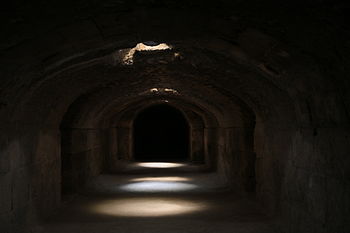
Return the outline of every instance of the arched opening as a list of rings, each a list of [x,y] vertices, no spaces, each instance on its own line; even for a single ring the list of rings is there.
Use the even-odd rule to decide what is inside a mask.
[[[187,121],[181,112],[175,108],[165,104],[152,106],[140,112],[134,121],[133,128],[133,141],[134,157],[136,160],[151,161],[187,160],[189,156],[189,126]]]

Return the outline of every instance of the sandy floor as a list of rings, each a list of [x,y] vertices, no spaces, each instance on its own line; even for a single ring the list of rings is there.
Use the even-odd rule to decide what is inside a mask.
[[[65,204],[59,212],[42,225],[37,227],[34,231],[42,233],[270,233],[274,232],[268,218],[261,214],[252,198],[243,198],[235,195],[233,191],[226,188],[224,183],[216,174],[197,171],[193,173],[188,172],[190,166],[185,164],[167,164],[172,167],[167,169],[166,164],[131,164],[124,174],[112,175],[102,175],[91,181],[84,194],[79,194],[71,201]],[[158,173],[153,171],[159,169]]]

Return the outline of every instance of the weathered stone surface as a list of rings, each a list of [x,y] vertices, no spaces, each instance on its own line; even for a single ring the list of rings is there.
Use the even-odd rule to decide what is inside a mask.
[[[4,213],[0,214],[0,231],[4,233],[10,233],[14,232],[12,230],[12,224],[11,220],[10,213],[6,212],[8,213]]]
[[[11,211],[12,209],[12,186],[11,182],[12,182],[11,178],[11,174],[7,173],[8,174],[0,174],[0,215],[4,215],[4,213],[7,213]]]
[[[22,209],[23,209],[28,206],[30,198],[30,193],[29,191],[30,187],[29,178],[29,174],[27,169],[18,169],[20,170],[15,170],[13,173],[12,194],[12,206],[13,210]]]
[[[28,213],[37,212],[44,216],[54,212],[61,199],[61,184],[75,187],[108,168],[112,170],[125,160],[132,160],[133,120],[139,111],[153,104],[166,103],[184,112],[192,129],[192,150],[194,158],[203,158],[208,166],[221,173],[228,183],[243,191],[253,191],[264,206],[267,214],[283,218],[282,232],[310,232],[341,233],[349,232],[350,127],[349,56],[348,4],[341,1],[308,0],[281,3],[274,0],[224,1],[155,1],[151,0],[129,1],[53,1],[48,5],[36,0],[28,5],[14,0],[14,4],[3,4],[3,35],[0,40],[1,61],[0,104],[0,232],[26,232]],[[138,51],[130,58],[123,58],[140,42],[168,43],[173,49],[154,51]],[[122,59],[133,59],[128,64]]]
[[[8,151],[3,151],[2,153],[1,151],[0,160],[0,174],[5,174],[9,172],[11,168],[10,164],[11,162],[10,157],[10,153],[6,152]]]

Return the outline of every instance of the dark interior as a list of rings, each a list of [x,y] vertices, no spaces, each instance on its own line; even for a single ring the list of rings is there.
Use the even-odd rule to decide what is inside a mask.
[[[5,0],[1,2],[0,77],[0,233],[109,233],[113,232],[154,233],[350,233],[350,0],[70,0]]]
[[[134,155],[136,160],[149,161],[185,160],[188,158],[189,142],[189,127],[187,122],[183,115],[179,110],[167,105],[156,105],[143,110],[137,117],[134,122]]]

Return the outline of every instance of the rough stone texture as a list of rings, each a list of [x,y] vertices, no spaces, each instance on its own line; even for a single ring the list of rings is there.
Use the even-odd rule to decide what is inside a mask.
[[[106,155],[106,151],[104,142],[105,138],[105,133],[103,130],[95,129],[70,129],[64,128],[62,136],[62,181],[63,192],[70,193],[79,190],[89,178],[93,177],[101,173],[101,172],[105,166]]]
[[[8,213],[10,212],[12,208],[12,204],[11,202],[12,198],[11,179],[10,174],[5,174],[7,175],[2,175],[0,176],[1,182],[0,181],[1,186],[0,197],[1,195],[0,202],[0,212],[3,216],[5,214],[3,213]]]
[[[280,226],[281,232],[349,232],[350,212],[349,166],[350,92],[349,35],[348,18],[349,4],[344,1],[312,0],[284,2],[273,0],[223,1],[157,1],[149,0],[127,1],[51,1],[49,5],[36,0],[28,3],[15,0],[2,5],[1,29],[4,35],[0,39],[1,66],[0,99],[0,205],[1,233],[26,232],[26,225],[35,220],[39,221],[59,207],[61,196],[61,169],[70,169],[63,158],[67,155],[77,169],[73,186],[107,169],[106,160],[118,164],[119,158],[132,159],[130,148],[130,125],[132,115],[123,115],[128,109],[133,113],[153,103],[165,101],[181,110],[197,114],[204,121],[203,146],[205,162],[222,174],[227,183],[245,192],[255,190],[257,198]],[[133,65],[122,65],[120,50],[132,48],[139,42],[150,41],[169,43],[174,50],[136,53]],[[159,88],[159,92],[151,92],[152,88]],[[86,128],[98,133],[86,133]],[[116,136],[108,134],[113,129]],[[113,137],[119,142],[113,144]]]

